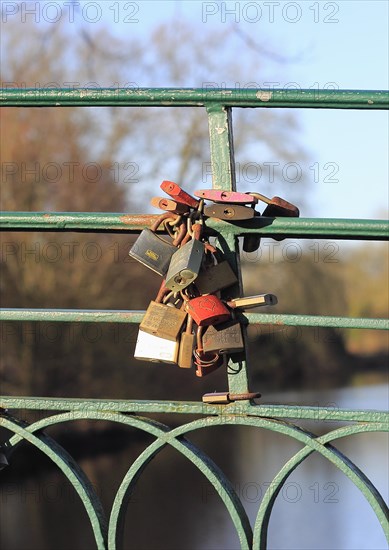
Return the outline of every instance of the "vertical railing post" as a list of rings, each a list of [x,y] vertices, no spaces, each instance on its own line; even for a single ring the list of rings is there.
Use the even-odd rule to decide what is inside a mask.
[[[229,191],[236,191],[236,184],[235,163],[232,124],[232,109],[220,104],[212,104],[207,107],[209,127],[212,176],[212,188]],[[238,238],[232,233],[224,232],[218,239],[226,258],[234,269],[238,277],[238,284],[234,290],[236,296],[241,295],[243,290],[240,262]],[[240,361],[235,360],[236,354],[233,359],[229,360],[227,372],[229,389],[230,393],[247,393],[249,389],[248,384],[247,361],[245,357]],[[241,327],[245,343],[245,349],[247,352],[247,333],[245,327]]]

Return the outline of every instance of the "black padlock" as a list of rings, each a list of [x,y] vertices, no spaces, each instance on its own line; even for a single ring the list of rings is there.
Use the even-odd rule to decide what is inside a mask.
[[[158,236],[155,232],[164,220],[172,219],[177,222],[179,216],[166,213],[159,217],[150,229],[147,228],[142,231],[129,252],[129,255],[150,269],[162,276],[165,276],[168,270],[172,256],[178,250],[177,246],[186,234],[186,227],[183,223],[176,239],[174,239],[171,243]]]

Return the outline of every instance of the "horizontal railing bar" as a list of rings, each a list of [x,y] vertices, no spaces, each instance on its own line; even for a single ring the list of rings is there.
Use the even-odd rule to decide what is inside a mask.
[[[249,233],[256,233],[266,236],[286,235],[286,237],[303,238],[359,239],[368,240],[389,240],[389,220],[357,219],[315,218],[275,218],[257,217],[249,221],[244,221],[236,224],[209,218],[206,223],[209,233],[233,234],[239,236]],[[102,232],[111,233],[115,232],[138,233],[143,229],[152,225],[159,215],[144,215],[120,213],[93,213],[49,212],[1,212],[0,217],[0,230],[9,231],[57,231],[90,232],[95,233]]]
[[[319,421],[362,422],[383,422],[388,421],[389,414],[385,411],[371,410],[358,410],[342,409],[335,407],[280,405],[271,405],[265,404],[251,405],[247,402],[237,402],[226,405],[212,405],[199,402],[179,401],[129,400],[107,399],[88,399],[66,398],[36,397],[22,397],[0,396],[0,408],[7,409],[61,411],[93,411],[118,413],[163,413],[204,415],[217,414],[229,415],[238,414],[247,414],[254,416],[279,418],[300,419]]]
[[[0,92],[0,106],[21,107],[37,107],[84,106],[159,106],[163,107],[186,106],[192,106],[196,107],[218,105],[237,107],[284,107],[288,108],[375,109],[389,109],[389,96],[387,90],[349,90],[271,89],[235,88],[237,89],[211,88],[206,86],[202,88],[186,88],[182,89],[166,88],[82,88],[75,89],[63,88],[3,88]]]
[[[68,322],[88,322],[125,323],[138,324],[142,321],[145,311],[109,310],[85,310],[51,309],[0,308],[0,321]],[[335,316],[298,315],[286,314],[244,313],[239,313],[239,319],[245,323],[263,325],[321,327],[360,329],[370,329],[385,330],[389,329],[389,320],[377,318],[354,318]]]

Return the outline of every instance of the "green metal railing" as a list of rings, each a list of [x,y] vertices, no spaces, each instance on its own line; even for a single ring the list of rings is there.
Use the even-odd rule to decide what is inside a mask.
[[[228,510],[243,549],[266,548],[268,526],[274,502],[291,473],[313,452],[319,453],[346,475],[360,490],[370,504],[389,541],[388,508],[378,491],[357,466],[331,444],[341,438],[361,433],[389,431],[388,414],[380,411],[348,410],[326,407],[306,407],[275,405],[261,405],[248,401],[219,405],[189,402],[48,398],[3,396],[0,403],[1,425],[14,434],[5,446],[9,453],[25,440],[47,455],[68,478],[85,507],[92,527],[97,547],[113,549],[122,547],[123,523],[129,497],[146,465],[167,445],[173,447],[195,465],[214,487]],[[172,89],[3,89],[0,96],[0,105],[9,107],[124,106],[198,107],[207,109],[209,124],[211,159],[214,186],[219,189],[235,190],[235,177],[231,115],[232,107],[275,108],[389,109],[388,92],[382,91],[328,90],[324,91],[305,90]],[[247,514],[231,483],[217,465],[198,448],[188,441],[187,435],[197,430],[225,424],[254,427],[273,431],[295,439],[303,446],[277,473],[262,499],[254,524],[250,524]],[[42,430],[50,426],[80,419],[89,419],[110,421],[137,428],[155,437],[154,442],[145,449],[128,470],[118,490],[108,519],[94,488],[77,463]],[[239,275],[239,254],[238,237],[248,233],[299,238],[313,238],[387,240],[389,236],[388,222],[373,220],[258,218],[238,225],[212,220],[206,222],[210,235],[223,235],[224,251]],[[0,228],[4,231],[72,231],[137,233],[152,224],[156,216],[120,214],[13,212],[3,212],[0,217]],[[144,312],[128,311],[2,309],[0,313],[0,321],[52,321],[112,323],[140,323]],[[339,327],[359,329],[389,329],[389,321],[382,319],[361,319],[340,317],[285,315],[249,313],[242,315],[248,323],[302,326]],[[232,394],[249,392],[247,365],[244,361],[236,363],[231,358],[227,369],[228,389]],[[291,423],[290,419],[345,422],[346,426],[334,429],[319,437]],[[176,428],[139,416],[140,413],[191,414],[201,417]],[[28,425],[10,414],[9,410],[37,410],[51,412],[46,417]]]

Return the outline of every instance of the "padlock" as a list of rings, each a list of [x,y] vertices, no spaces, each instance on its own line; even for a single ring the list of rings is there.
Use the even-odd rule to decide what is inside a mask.
[[[188,212],[190,208],[186,205],[175,201],[174,200],[161,197],[153,197],[151,200],[151,205],[155,207],[166,211],[171,212],[178,214],[184,214]]]
[[[244,309],[249,309],[254,307],[265,306],[270,306],[277,305],[278,301],[277,297],[273,294],[268,293],[254,296],[237,298],[226,302],[229,307],[233,309],[237,308]]]
[[[251,195],[249,195],[246,193],[242,193],[231,191],[226,191],[211,189],[206,190],[195,190],[194,195],[198,197],[206,200],[210,200],[217,203],[242,204],[257,204],[257,199]]]
[[[212,294],[201,296],[190,299],[185,302],[185,310],[192,316],[195,323],[199,326],[204,326],[215,325],[226,321],[231,317],[230,312],[228,309],[218,297]]]
[[[184,224],[182,224],[182,229],[177,238],[171,243],[158,236],[155,232],[164,220],[172,218],[177,221],[178,216],[167,213],[165,213],[156,220],[151,229],[146,228],[142,231],[129,252],[130,255],[144,265],[162,276],[166,275],[172,255],[178,250],[177,245],[185,235],[186,231]]]
[[[213,372],[217,369],[224,364],[225,360],[223,356],[215,352],[209,353],[204,352],[202,338],[204,330],[204,327],[198,326],[196,334],[196,338],[197,344],[196,348],[194,352],[194,359],[196,367],[196,376],[203,377]]]
[[[195,359],[196,371],[195,373],[197,377],[203,377],[213,372],[225,364],[225,360],[224,356],[216,354],[207,354],[204,352],[199,352],[195,349],[194,355]]]
[[[225,203],[227,204],[216,204],[204,207],[204,215],[210,217],[217,218],[223,220],[232,220],[230,221],[252,219],[255,214],[255,210],[252,208],[240,205],[233,205]]]
[[[256,199],[266,203],[267,205],[261,216],[269,217],[299,217],[299,209],[291,203],[277,196],[271,199],[259,193],[249,192],[248,194]],[[262,236],[254,234],[252,235],[245,235],[243,241],[243,251],[249,253],[255,252],[259,248]],[[273,236],[272,238],[277,241],[283,241],[284,237]],[[260,215],[257,211],[254,216],[260,216]]]
[[[182,332],[179,346],[178,365],[181,368],[191,368],[193,363],[193,354],[195,342],[195,336],[192,331],[193,331],[193,320],[191,316],[188,316],[185,332]]]
[[[143,331],[156,336],[172,341],[176,341],[184,323],[187,315],[186,311],[177,308],[172,305],[169,305],[162,303],[163,298],[170,291],[166,288],[164,280],[155,301],[151,301],[146,311],[139,328]]]
[[[139,329],[138,336],[135,348],[134,357],[135,359],[140,360],[156,362],[163,362],[175,364],[177,363],[178,351],[179,346],[178,341],[169,340],[150,334]]]
[[[207,294],[211,294],[238,283],[238,280],[228,261],[223,260],[217,263],[212,263],[204,266],[204,269],[201,270],[195,282],[195,286],[202,295]],[[214,259],[218,259],[219,255],[217,251],[216,254],[207,254],[208,257],[212,256]]]
[[[208,393],[203,395],[202,400],[204,403],[213,404],[227,404],[231,403],[235,401],[247,400],[251,400],[256,399],[261,397],[261,394],[257,392],[251,392],[239,394],[234,394],[227,392],[214,392],[212,393]]]
[[[259,248],[261,240],[261,235],[260,235],[256,233],[251,233],[253,234],[245,234],[243,240],[243,251],[247,253],[251,253],[256,251]],[[259,212],[255,211],[255,217],[260,217],[261,215]]]
[[[278,216],[283,217],[299,217],[299,211],[298,207],[287,201],[277,196],[270,199],[260,193],[254,192],[247,193],[258,200],[262,201],[268,205],[262,214],[262,216],[274,217]]]
[[[166,287],[175,292],[182,290],[191,284],[198,276],[201,266],[205,248],[204,244],[195,237],[200,237],[201,231],[201,224],[194,224],[192,227],[195,232],[194,237],[190,241],[183,245],[173,254],[166,277]]]
[[[188,206],[196,209],[199,205],[199,201],[190,195],[185,191],[181,187],[175,183],[170,181],[165,180],[161,183],[160,188],[170,196],[177,202]]]
[[[207,327],[202,336],[203,351],[207,353],[215,352],[222,354],[227,354],[236,353],[244,350],[244,342],[240,323],[234,319],[225,323]]]

